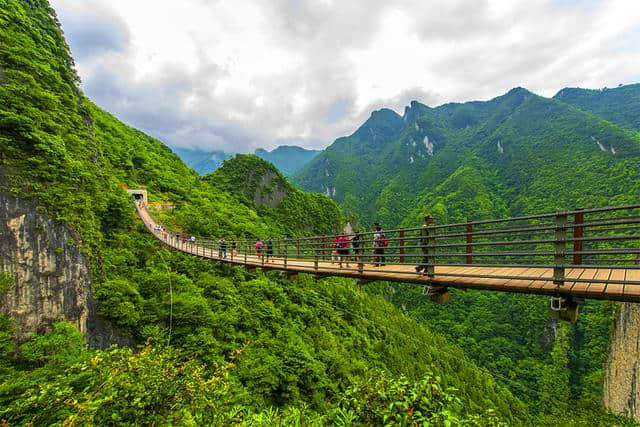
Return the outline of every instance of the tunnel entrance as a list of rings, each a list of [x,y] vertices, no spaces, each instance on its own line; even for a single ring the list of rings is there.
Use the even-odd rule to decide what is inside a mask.
[[[132,189],[128,189],[127,192],[132,195],[133,199],[137,201],[141,201],[145,203],[147,202],[147,192],[146,190],[138,189],[134,190]]]

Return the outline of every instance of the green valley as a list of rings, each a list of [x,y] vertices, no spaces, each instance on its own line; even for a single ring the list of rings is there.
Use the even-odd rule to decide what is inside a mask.
[[[302,274],[295,278],[276,271],[251,270],[172,251],[152,236],[138,217],[128,189],[146,189],[151,203],[165,203],[153,214],[166,225],[188,235],[245,239],[332,235],[354,220],[367,227],[376,219],[386,226],[418,225],[423,213],[431,212],[439,223],[561,209],[635,202],[640,188],[640,137],[630,115],[602,112],[617,103],[576,94],[545,99],[519,87],[491,101],[429,107],[414,101],[401,116],[386,108],[375,112],[354,134],[337,140],[322,153],[289,151],[281,168],[262,158],[281,152],[234,155],[214,171],[201,177],[165,144],[121,122],[85,96],[55,11],[47,0],[0,0],[0,208],[14,216],[2,218],[0,294],[0,425],[386,425],[486,426],[537,425],[636,425],[631,419],[608,413],[600,407],[609,335],[617,304],[586,302],[580,322],[571,326],[548,318],[548,300],[542,297],[458,291],[449,306],[435,305],[414,285],[376,282],[357,285],[355,280]],[[290,183],[287,176],[302,160],[308,162]]]

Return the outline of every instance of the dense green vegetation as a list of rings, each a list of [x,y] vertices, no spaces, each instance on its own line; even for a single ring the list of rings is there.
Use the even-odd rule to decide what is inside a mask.
[[[243,204],[256,211],[274,219],[274,228],[278,227],[287,235],[322,235],[335,233],[341,231],[345,221],[341,211],[333,201],[319,194],[311,194],[305,193],[293,187],[277,168],[272,164],[261,159],[254,155],[238,155],[224,163],[222,167],[204,178],[217,190],[236,195]]]
[[[557,98],[565,102],[540,97],[519,87],[488,102],[473,102],[430,108],[413,101],[401,117],[388,109],[377,112],[352,135],[338,140],[310,163],[294,180],[304,189],[327,192],[347,211],[359,214],[366,227],[377,220],[389,229],[397,226],[416,227],[425,213],[431,213],[439,224],[569,209],[637,203],[640,186],[640,134],[615,125],[635,116],[622,114],[638,109],[637,84],[606,91],[562,90]],[[591,302],[584,306],[582,320],[568,331],[568,362],[559,371],[553,356],[554,345],[561,339],[553,320],[548,318],[548,302],[545,297],[455,292],[452,305],[441,307],[426,303],[419,289],[393,285],[397,289],[393,295],[397,305],[406,307],[410,315],[422,320],[460,346],[479,364],[506,381],[513,392],[530,403],[534,410],[550,407],[541,395],[543,373],[555,371],[570,379],[569,393],[561,394],[562,404],[598,407],[602,390],[603,369],[615,305]],[[564,103],[570,102],[602,118],[579,110]]]
[[[445,306],[426,302],[422,290],[413,285],[370,285],[371,293],[389,296],[399,306],[404,308],[411,316],[428,324],[431,329],[444,335],[452,342],[460,346],[471,359],[487,369],[510,388],[514,394],[526,401],[535,413],[562,409],[573,405],[597,411],[600,403],[609,335],[616,304],[588,301],[581,309],[581,320],[574,325],[565,324],[550,317],[547,298],[537,296],[469,291],[453,291],[451,302]],[[554,352],[561,348],[567,360],[559,366],[554,357]],[[547,394],[553,394],[553,403],[548,402]],[[561,387],[566,387],[565,393],[560,393]],[[394,293],[390,292],[389,286],[394,286]],[[548,382],[549,374],[553,380]]]
[[[100,313],[139,342],[149,336],[158,348],[133,355],[128,349],[94,353],[81,348],[82,340],[65,324],[59,324],[51,335],[38,336],[21,346],[17,356],[4,353],[1,365],[9,367],[6,375],[0,378],[0,415],[13,423],[32,420],[60,421],[64,419],[99,420],[114,413],[122,420],[135,420],[152,413],[168,398],[176,405],[163,405],[155,417],[161,417],[206,416],[196,422],[227,416],[232,407],[252,415],[271,408],[306,408],[311,417],[331,417],[340,407],[364,424],[385,414],[394,417],[403,415],[402,406],[410,403],[414,392],[435,394],[415,404],[425,417],[474,417],[491,410],[496,420],[518,425],[528,419],[525,405],[468,361],[460,350],[394,308],[382,298],[371,296],[342,279],[327,279],[317,282],[309,275],[290,282],[277,274],[247,273],[244,269],[220,265],[163,249],[139,224],[137,229],[111,236],[115,244],[105,255],[108,280],[95,289]],[[397,394],[401,408],[390,411],[384,394],[372,402],[359,399],[357,395],[371,393],[367,381],[382,382]],[[226,370],[227,387],[213,380],[231,360],[235,366]],[[140,402],[140,406],[126,404],[130,400]],[[203,396],[190,390],[203,389]],[[371,378],[372,370],[382,372]]]
[[[409,304],[409,317],[381,297],[385,284],[373,284],[359,291],[350,280],[301,278],[294,282],[280,276],[214,264],[161,248],[136,219],[131,199],[122,187],[147,187],[151,200],[176,202],[174,210],[159,216],[175,227],[193,234],[258,237],[330,233],[345,222],[337,206],[324,196],[306,194],[294,189],[272,165],[253,156],[237,156],[212,175],[200,177],[163,144],[122,123],[87,100],[80,91],[72,59],[54,13],[46,0],[0,0],[0,145],[4,188],[19,197],[31,198],[76,232],[79,244],[91,257],[98,314],[142,348],[87,349],[80,335],[64,322],[22,344],[12,341],[12,320],[0,316],[0,417],[11,425],[204,424],[290,425],[295,423],[354,425],[431,423],[437,425],[609,425],[626,421],[600,413],[597,408],[611,307],[594,304],[576,328],[561,327],[551,335],[541,299],[469,293],[468,300],[459,293],[449,309],[429,304],[411,287],[400,287],[392,302]],[[545,100],[520,89],[493,101],[430,109],[415,102],[403,118],[389,110],[378,111],[353,136],[341,139],[309,165],[319,177],[340,178],[317,190],[336,197],[351,215],[361,215],[364,223],[379,215],[387,225],[410,221],[425,209],[433,210],[438,220],[500,215],[550,206],[553,200],[535,198],[530,195],[557,189],[552,176],[537,170],[550,139],[555,145],[550,172],[562,173],[561,163],[587,159],[584,172],[598,183],[586,199],[562,199],[563,203],[598,204],[605,195],[628,188],[603,172],[628,173],[636,168],[637,135],[571,109],[558,102]],[[595,137],[608,149],[615,145],[616,154],[601,153],[594,139],[591,148],[575,149],[579,133]],[[540,134],[533,149],[525,144],[532,133]],[[551,118],[551,128],[531,128]],[[519,159],[517,152],[526,152],[534,161]],[[575,401],[580,403],[580,411],[567,411]],[[636,177],[629,175],[629,184],[637,190]],[[515,328],[513,313],[524,316]],[[613,201],[627,201],[631,190]],[[6,291],[8,281],[0,280],[0,292]],[[496,137],[505,151],[497,154]]]
[[[123,124],[88,101],[77,87],[78,79],[54,13],[46,1],[1,0],[0,61],[3,79],[0,90],[0,139],[6,188],[18,197],[33,198],[76,232],[83,249],[93,257],[94,291],[98,313],[121,333],[140,343],[149,337],[152,345],[140,352],[116,348],[100,351],[85,349],[82,338],[65,323],[57,324],[49,334],[37,335],[17,347],[11,338],[12,320],[0,318],[0,418],[12,424],[163,424],[254,423],[262,425],[302,418],[321,424],[430,420],[434,422],[520,424],[529,419],[526,406],[467,359],[463,353],[383,300],[354,289],[349,281],[327,279],[316,283],[310,276],[293,283],[276,275],[250,274],[242,270],[216,265],[162,249],[135,219],[132,202],[121,186],[146,186],[152,200],[178,203],[169,219],[190,233],[259,236],[275,234],[305,234],[332,229],[343,222],[340,212],[328,199],[295,191],[272,166],[253,157],[239,158],[218,174],[202,179],[159,142]],[[273,173],[272,179],[287,195],[271,209],[246,197],[248,187],[234,187],[233,175],[248,165],[255,171]]]
[[[621,85],[616,88],[605,88],[597,90],[576,88],[566,88],[559,91],[554,98],[574,106],[586,112],[596,115],[621,126],[633,130],[640,131],[640,84],[632,84],[628,85]]]
[[[402,117],[389,110],[376,111],[352,136],[339,139],[309,163],[294,179],[302,189],[327,193],[349,213],[358,213],[366,226],[377,220],[389,229],[403,223],[419,224],[418,218],[438,204],[447,209],[438,211],[440,223],[500,216],[628,203],[634,200],[640,188],[640,135],[573,108],[562,102],[537,96],[521,88],[517,88],[491,101],[449,104],[433,109],[413,101]],[[467,192],[474,192],[469,201]]]

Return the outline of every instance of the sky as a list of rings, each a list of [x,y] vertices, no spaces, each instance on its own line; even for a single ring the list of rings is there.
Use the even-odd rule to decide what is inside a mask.
[[[390,108],[401,114],[412,99],[434,107],[449,102],[492,99],[519,85],[549,98],[564,87],[602,88],[640,82],[640,0],[345,0],[50,0],[60,20],[82,81],[82,89],[95,103],[128,124],[177,147],[244,152],[286,144],[323,149],[339,137],[351,134],[377,109]]]

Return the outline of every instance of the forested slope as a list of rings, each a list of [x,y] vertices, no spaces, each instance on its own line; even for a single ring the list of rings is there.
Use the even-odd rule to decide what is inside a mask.
[[[438,204],[438,187],[446,183],[448,193],[478,184],[481,188],[474,190],[480,202],[470,209],[454,203],[441,203],[435,214],[439,222],[479,219],[505,214],[515,215],[566,208],[589,207],[628,202],[638,195],[640,162],[640,135],[556,100],[540,97],[520,87],[490,101],[448,104],[432,109],[414,101],[401,117],[392,112],[374,115],[351,136],[339,139],[309,163],[293,180],[303,189],[324,192],[340,204],[348,212],[359,213],[365,224],[378,221],[390,228],[403,223],[417,225],[419,216]]]
[[[621,126],[633,130],[640,131],[640,84],[630,84],[628,85],[622,85],[616,88],[591,89],[573,88],[564,88],[557,93],[554,98],[576,107],[586,112],[596,115]]]
[[[178,203],[171,220],[190,233],[244,236],[311,232],[303,221],[300,228],[281,225],[283,212],[262,211],[230,188],[226,191],[191,171],[163,144],[127,126],[86,100],[79,89],[73,62],[53,10],[45,0],[0,0],[0,147],[2,151],[3,189],[21,198],[33,200],[75,231],[81,245],[90,256],[97,312],[124,335],[141,344],[147,339],[147,347],[137,353],[127,349],[88,350],[79,334],[64,321],[23,343],[13,342],[11,319],[0,316],[0,418],[12,424],[211,424],[254,423],[266,425],[299,421],[333,424],[425,423],[474,425],[523,424],[529,421],[527,406],[470,361],[456,348],[382,299],[355,289],[350,281],[304,277],[296,281],[219,265],[163,249],[136,219],[130,198],[121,186],[146,186],[152,199]],[[329,209],[327,225],[333,227],[339,218],[332,202],[294,192],[302,209],[309,200],[318,206],[318,223],[321,209]],[[11,291],[12,280],[2,275],[0,292]]]
[[[490,101],[446,104],[434,109],[413,101],[400,116],[388,110],[377,111],[351,136],[338,139],[293,179],[301,188],[327,193],[349,213],[358,214],[366,227],[378,220],[385,228],[418,226],[425,213],[432,213],[437,224],[547,212],[556,210],[638,203],[640,191],[640,134],[623,126],[636,116],[623,114],[637,107],[637,85],[604,91],[564,90],[554,100],[540,97],[522,88],[516,88]],[[475,292],[452,292],[452,303],[443,307],[426,302],[421,290],[409,285],[378,284],[369,286],[371,292],[385,295],[415,318],[423,321],[461,346],[474,361],[498,376],[511,379],[507,383],[515,394],[528,402],[533,410],[543,412],[572,407],[598,411],[602,395],[604,368],[616,305],[589,301],[581,305],[582,317],[576,325],[560,325],[549,316],[548,298]]]

